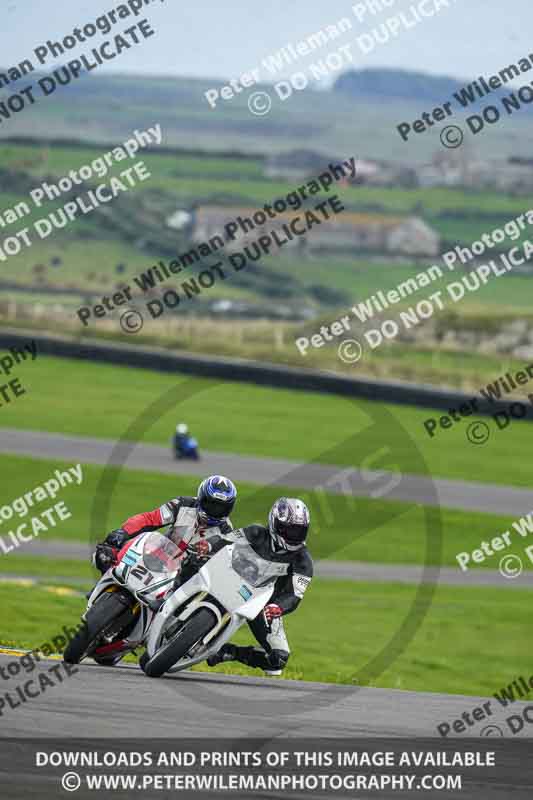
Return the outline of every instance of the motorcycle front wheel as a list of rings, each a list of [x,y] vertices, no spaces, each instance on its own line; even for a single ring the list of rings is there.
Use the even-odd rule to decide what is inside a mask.
[[[145,674],[150,677],[159,677],[186,655],[192,647],[205,637],[217,622],[215,615],[210,609],[203,607],[194,613],[191,617],[167,644],[162,647],[151,659],[142,658],[140,663]]]
[[[63,660],[67,663],[76,664],[91,654],[96,648],[101,637],[112,624],[116,624],[120,617],[124,615],[124,624],[132,620],[132,611],[125,603],[126,598],[117,592],[111,592],[103,595],[91,608],[88,612],[85,620],[67,646],[63,655]]]

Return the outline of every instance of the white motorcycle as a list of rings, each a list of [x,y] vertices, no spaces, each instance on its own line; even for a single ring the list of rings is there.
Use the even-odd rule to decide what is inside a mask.
[[[91,657],[101,665],[112,666],[120,661],[122,657],[144,643],[151,625],[181,566],[180,561],[184,553],[168,538],[158,533],[153,532],[142,534],[126,543],[117,556],[118,563],[103,575],[90,594],[87,609],[82,618],[82,624],[65,649],[63,657],[66,663],[79,663],[83,658]]]
[[[255,619],[267,604],[272,594],[277,578],[286,573],[287,565],[266,560],[257,554],[246,539],[242,538],[235,543],[224,547],[207,561],[194,576],[168,596],[153,620],[147,639],[147,649],[140,660],[141,667],[149,677],[159,677],[167,672],[178,672],[204,660],[217,651],[246,622]]]

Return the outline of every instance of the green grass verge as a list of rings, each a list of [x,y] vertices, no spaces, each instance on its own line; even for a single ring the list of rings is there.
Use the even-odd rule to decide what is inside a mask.
[[[441,587],[437,591],[429,612],[416,635],[405,651],[371,685],[398,689],[466,694],[490,694],[523,672],[529,674],[531,663],[521,643],[529,628],[527,609],[532,595],[526,591]],[[399,628],[414,597],[415,587],[395,584],[375,584],[315,581],[298,612],[286,618],[286,627],[292,652],[287,678],[344,683],[358,683],[358,673]],[[216,669],[222,671],[254,674],[248,669],[228,665]],[[251,642],[247,632],[239,632],[239,642]]]
[[[82,598],[50,591],[43,587],[24,588],[0,583],[0,602],[3,612],[0,628],[0,645],[27,648],[39,647],[61,633],[63,625],[68,624],[76,625],[84,609]]]
[[[303,496],[310,508],[313,525],[309,545],[314,558],[394,564],[424,564],[428,544],[435,542],[436,531],[433,518],[428,524],[424,508],[418,505],[365,498],[346,498],[335,495],[319,495],[303,490],[279,487],[258,487],[253,484],[238,482],[239,499],[233,518],[235,526],[266,521],[267,512],[275,498],[283,494]],[[102,519],[96,538],[101,539],[110,530],[120,526],[130,515],[154,508],[177,494],[195,494],[199,479],[123,470],[111,502],[109,519]],[[483,539],[488,541],[510,528],[511,518],[443,509],[441,513],[443,533],[442,565],[457,566],[456,553],[475,550]],[[40,540],[61,539],[86,543],[88,556],[92,546],[90,542],[91,515],[102,468],[86,465],[83,469],[84,480],[81,487],[71,486],[63,489],[55,502],[63,501],[73,516],[39,535]],[[65,468],[65,463],[4,456],[3,502],[8,503],[51,477],[56,468]],[[75,571],[74,562],[27,557],[23,546],[0,556],[0,573],[72,576],[85,576],[92,574],[86,569]],[[0,523],[0,538],[9,543],[8,533],[24,520],[17,519]],[[498,567],[501,552],[478,565],[472,564],[472,570]],[[520,553],[528,542],[513,531],[511,535],[514,546],[507,551]],[[38,514],[49,507],[49,501],[43,501],[30,514]],[[439,564],[438,553],[428,558],[428,563]],[[97,500],[97,509],[104,502]]]
[[[530,591],[468,588],[438,588],[430,610],[414,639],[371,685],[407,690],[479,695],[489,695],[521,674],[529,674],[531,665],[527,650],[523,645],[530,632]],[[392,584],[359,584],[316,580],[298,611],[286,619],[286,626],[292,652],[284,677],[294,679],[357,684],[359,672],[386,644],[402,623],[413,599],[415,587]],[[0,644],[32,648],[41,645],[59,633],[64,625],[76,625],[84,608],[83,598],[57,595],[43,589],[17,590],[0,584],[0,602],[4,612],[0,626]],[[225,673],[259,675],[257,671],[229,664],[216,669]],[[235,641],[251,643],[251,635],[243,629]],[[196,668],[205,671],[207,667],[203,664]]]
[[[45,583],[49,579],[52,584],[56,585],[56,578],[69,578],[76,579],[76,585],[91,586],[98,574],[95,569],[91,566],[89,558],[89,545],[87,549],[88,555],[86,560],[80,560],[40,556],[30,556],[10,554],[0,557],[0,576],[8,575],[36,578]]]
[[[250,384],[193,378],[147,370],[64,359],[38,357],[36,361],[22,364],[16,373],[26,389],[26,395],[1,409],[0,423],[2,427],[55,431],[67,434],[114,438],[123,437],[133,420],[144,412],[150,426],[144,441],[167,445],[178,420],[186,420],[204,448],[215,451],[353,466],[368,465],[368,457],[373,456],[373,468],[413,473],[424,472],[421,459],[425,459],[430,475],[530,487],[530,454],[533,441],[533,425],[517,420],[501,432],[490,417],[491,439],[482,447],[470,444],[465,434],[470,417],[430,439],[423,425],[425,419],[439,416],[440,412],[404,406],[388,405],[309,392],[261,387]],[[148,410],[152,404],[170,390],[176,391],[168,403],[168,411],[157,413]]]

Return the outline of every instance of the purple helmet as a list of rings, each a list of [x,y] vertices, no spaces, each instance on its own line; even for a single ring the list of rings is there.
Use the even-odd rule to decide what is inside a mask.
[[[269,531],[276,544],[284,549],[291,550],[297,550],[304,545],[310,523],[310,513],[304,502],[296,498],[286,498],[282,497],[277,500],[272,507],[269,514]]]

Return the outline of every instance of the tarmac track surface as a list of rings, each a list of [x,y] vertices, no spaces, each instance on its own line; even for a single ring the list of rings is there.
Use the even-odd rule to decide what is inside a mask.
[[[441,738],[436,727],[446,721],[450,725],[466,711],[473,722],[472,711],[490,701],[490,713],[483,722],[474,722],[462,737],[484,736],[487,722],[500,727],[502,737],[511,738],[506,719],[510,712],[492,699],[321,684],[193,673],[185,673],[156,680],[147,679],[136,666],[106,668],[89,663],[78,666],[77,672],[30,701],[3,712],[0,743],[0,782],[2,796],[9,800],[49,800],[69,796],[58,786],[66,767],[37,769],[35,751],[100,751],[171,752],[229,749],[232,753],[253,750],[329,750],[326,738],[336,740],[335,748],[350,751],[358,747],[371,752],[382,749],[377,739],[389,737],[383,749],[391,749],[390,737],[402,740],[394,746],[406,751],[417,750],[417,737],[434,738],[426,747],[432,752],[458,747],[457,742]],[[526,725],[511,743],[501,738],[491,741],[512,746],[505,761],[496,760],[497,769],[484,768],[479,777],[464,778],[462,792],[422,791],[396,791],[348,792],[348,796],[366,798],[440,798],[460,796],[466,800],[529,800],[532,786],[531,767],[522,748],[533,727]],[[332,793],[321,791],[297,791],[223,794],[230,796],[302,800],[311,796],[319,800],[330,800]],[[78,774],[112,774],[141,772],[134,769],[89,769],[77,769]],[[195,790],[178,792],[185,798],[216,798],[224,795]],[[178,793],[147,790],[138,796],[170,799]],[[65,668],[56,662],[40,662],[36,668],[40,672]],[[88,799],[96,795],[83,784],[75,796]],[[96,796],[110,798],[127,795],[111,790],[100,790]],[[436,774],[468,774],[468,769],[439,769]],[[20,676],[2,685],[2,692],[14,690]],[[511,714],[522,715],[526,703],[513,703]],[[475,751],[481,749],[471,738],[462,748]],[[0,655],[0,668],[14,658]],[[181,771],[175,769],[154,770],[171,775]],[[394,771],[413,774],[412,767]],[[325,770],[311,769],[306,773],[321,774]],[[380,768],[372,768],[371,773],[380,775]],[[352,767],[347,773],[360,772]]]
[[[276,485],[307,489],[321,487],[333,494],[367,497],[376,492],[376,485],[384,485],[387,473],[364,470],[354,470],[361,476],[361,480],[350,480],[348,488],[340,484],[342,473],[350,468],[312,463],[307,464],[278,459],[252,457],[203,451],[201,461],[173,461],[168,448],[152,445],[135,444],[126,464],[127,469],[141,470],[180,475],[228,474],[236,481],[248,481],[263,485]],[[439,506],[497,514],[519,516],[533,509],[533,492],[519,488],[436,478],[432,480],[422,476],[403,474],[400,481],[389,487],[382,498],[435,506],[435,491]],[[0,429],[0,452],[45,459],[57,459],[69,462],[101,465],[110,463],[115,441],[24,430]]]
[[[16,708],[3,708],[2,736],[76,738],[141,736],[152,737],[190,737],[223,738],[251,736],[271,737],[290,736],[317,738],[321,737],[424,736],[441,738],[436,725],[454,720],[487,700],[483,698],[326,684],[268,678],[185,672],[155,680],[147,678],[135,664],[108,668],[88,662],[76,667],[78,671],[38,697]],[[487,723],[499,724],[509,737],[505,719],[510,713],[519,714],[528,704],[516,702],[506,710],[492,697],[490,717],[469,727],[464,735],[478,736]],[[26,678],[35,678],[35,671],[28,675],[23,674],[2,683],[2,692],[11,691]],[[46,671],[56,662],[44,660],[37,664],[36,670]],[[524,728],[515,738],[533,736],[533,724]],[[14,660],[12,656],[0,655],[0,667]]]

